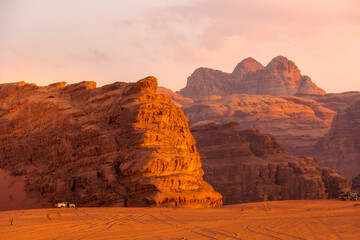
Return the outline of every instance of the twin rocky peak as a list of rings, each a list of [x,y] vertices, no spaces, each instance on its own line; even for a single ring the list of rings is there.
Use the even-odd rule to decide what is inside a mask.
[[[186,87],[179,92],[182,96],[194,99],[198,99],[214,95],[223,96],[234,94],[269,95],[286,95],[290,96],[298,94],[309,94],[324,95],[325,91],[314,84],[308,76],[301,75],[299,68],[293,62],[282,56],[278,56],[273,59],[266,67],[251,57],[245,59],[236,66],[232,73],[227,73],[217,70],[206,68],[197,68],[188,79]]]

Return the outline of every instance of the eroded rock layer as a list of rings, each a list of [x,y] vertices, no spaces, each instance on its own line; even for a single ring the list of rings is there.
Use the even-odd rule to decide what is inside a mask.
[[[337,197],[340,192],[349,190],[351,185],[351,181],[336,173],[335,169],[324,168],[319,166],[317,160],[311,157],[297,156],[288,155],[285,150],[274,138],[269,135],[263,134],[256,130],[252,130],[240,129],[236,123],[223,124],[223,125],[211,123],[192,127],[191,131],[197,142],[197,148],[202,158],[203,168],[205,172],[204,179],[223,195],[224,204],[232,204],[244,202],[263,201],[264,199],[273,200],[298,199],[308,199],[331,198]]]
[[[360,192],[360,173],[359,175],[352,179],[352,190],[359,192]]]
[[[360,92],[356,91],[350,92],[326,94],[322,96],[316,95],[300,95],[301,97],[313,99],[320,103],[324,107],[334,110],[337,114],[334,118],[330,131],[324,137],[320,138],[314,148],[309,154],[316,157],[322,165],[337,168],[339,172],[348,177],[352,178],[360,174],[360,150],[359,139],[360,131],[359,127],[360,119],[359,110]]]
[[[326,92],[318,87],[311,80],[308,76],[303,76],[295,63],[282,56],[276,57],[265,67],[255,60],[251,58],[245,59],[238,64],[232,73],[227,73],[217,70],[202,68],[196,69],[192,75],[188,79],[186,87],[180,90],[180,94],[186,97],[194,99],[209,97],[213,95],[225,96],[233,94],[271,95],[284,95],[291,96],[297,94],[311,94],[322,95]]]
[[[182,108],[193,126],[205,121],[210,121],[223,124],[231,122],[238,122],[241,128],[255,128],[264,133],[273,135],[287,150],[290,154],[305,154],[312,150],[317,141],[322,137],[327,134],[330,129],[335,112],[322,106],[316,101],[293,96],[247,95],[233,95],[222,97],[216,96],[200,99],[191,104],[183,104]]]
[[[11,176],[24,179],[24,186],[27,198],[37,199],[46,206],[57,201],[72,201],[82,206],[174,206],[207,207],[222,205],[221,195],[213,190],[211,186],[204,181],[200,158],[195,146],[195,141],[188,128],[188,120],[181,109],[172,104],[170,97],[156,94],[157,82],[154,77],[149,77],[136,83],[115,83],[97,89],[94,81],[68,85],[64,83],[53,84],[46,87],[40,87],[22,82],[14,84],[0,84],[0,167],[9,172]]]
[[[323,165],[336,168],[342,175],[353,178],[360,174],[360,101],[356,101],[343,110],[340,109],[337,115],[335,116],[329,133],[319,140],[312,151],[312,155],[316,156]]]

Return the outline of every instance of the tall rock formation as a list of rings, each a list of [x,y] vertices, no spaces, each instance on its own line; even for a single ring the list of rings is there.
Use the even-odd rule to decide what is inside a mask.
[[[231,122],[238,122],[241,128],[255,128],[260,130],[264,133],[273,135],[291,154],[305,154],[312,150],[318,139],[327,134],[330,129],[333,117],[337,113],[329,109],[325,108],[315,101],[310,99],[306,99],[293,96],[247,95],[233,95],[224,97],[214,96],[198,100],[191,104],[185,104],[181,107],[193,125],[206,121],[210,121],[223,124]]]
[[[271,200],[304,199],[335,198],[339,193],[350,189],[351,181],[337,174],[335,170],[322,167],[320,167],[315,159],[311,157],[295,156],[288,155],[285,150],[272,136],[261,133],[257,130],[240,129],[236,123],[222,124],[211,124],[202,124],[191,128],[191,131],[197,142],[197,147],[202,159],[203,167],[205,173],[204,179],[223,195],[224,204],[232,204],[245,202],[262,201],[265,199]]]
[[[317,157],[321,164],[338,169],[339,173],[351,178],[353,178],[360,174],[360,101],[357,101],[352,104],[343,110],[340,110],[334,118],[331,131],[318,141],[312,152],[312,155]]]
[[[197,99],[210,96],[215,95],[225,96],[230,94],[229,92],[233,82],[229,74],[221,71],[207,68],[197,68],[188,78],[186,87],[180,90],[179,94],[185,97],[193,99]]]
[[[273,59],[265,68],[258,62],[252,58],[248,58],[239,63],[231,74],[215,70],[204,68],[197,69],[188,79],[186,87],[180,90],[181,95],[194,99],[204,98],[213,95],[225,96],[233,94],[271,95],[282,95],[291,96],[297,94],[311,94],[322,95],[326,92],[315,85],[308,76],[303,76],[295,63],[282,56],[278,56]]]
[[[359,175],[352,179],[352,189],[355,191],[360,192],[360,173]]]
[[[68,85],[64,83],[53,84],[46,87],[40,87],[22,82],[14,84],[0,84],[0,170],[16,180],[23,181],[24,198],[35,199],[39,206],[49,206],[57,201],[74,201],[81,206],[173,206],[206,207],[218,206],[222,204],[221,195],[214,191],[210,185],[204,181],[200,158],[195,146],[195,141],[189,130],[188,121],[181,109],[172,104],[170,97],[156,94],[157,82],[154,77],[149,77],[134,83],[124,83],[120,82],[98,88],[94,82],[84,82]],[[0,186],[1,190],[8,186]],[[13,201],[20,200],[8,198]]]

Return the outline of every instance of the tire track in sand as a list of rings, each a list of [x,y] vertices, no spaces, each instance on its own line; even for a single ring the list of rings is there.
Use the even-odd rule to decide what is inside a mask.
[[[84,239],[84,238],[101,232],[106,231],[112,228],[113,226],[127,223],[132,222],[133,222],[144,216],[144,214],[133,215],[131,214],[124,217],[119,218],[119,215],[114,215],[116,216],[112,217],[110,221],[104,222],[101,226],[97,226],[98,228],[102,226],[103,226],[106,228],[95,231],[94,231],[90,233],[86,233],[86,234],[76,238],[77,240]]]
[[[291,234],[278,231],[276,231],[272,229],[270,229],[269,225],[273,226],[275,225],[279,226],[279,224],[277,223],[270,223],[268,224],[264,224],[263,227],[266,231],[280,235],[282,235],[286,237],[286,239],[292,238],[296,239],[305,240],[307,239],[300,237],[292,235]],[[298,219],[299,220],[294,221],[294,219],[284,218],[286,219],[282,220],[283,223],[287,223],[291,222],[293,223],[289,225],[287,224],[281,224],[287,229],[291,229],[295,226],[299,224],[302,221]]]
[[[238,234],[234,232],[226,230],[210,229],[211,228],[197,226],[174,218],[164,213],[164,211],[159,212],[165,217],[166,217],[177,224],[182,228],[191,227],[200,231],[204,231],[204,232],[212,234],[214,238],[219,235],[225,237],[233,239],[240,239],[242,238],[238,238]],[[224,233],[225,232],[229,232],[231,235]]]

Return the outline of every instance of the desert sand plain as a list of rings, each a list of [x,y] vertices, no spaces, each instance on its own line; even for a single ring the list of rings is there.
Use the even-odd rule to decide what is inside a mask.
[[[350,239],[355,239],[360,236],[360,203],[351,201],[329,200],[297,200],[295,201],[282,201],[266,202],[231,205],[215,208],[198,209],[180,208],[89,208],[67,209],[37,209],[6,211],[0,212],[0,239]],[[9,224],[9,217],[14,217],[13,227]]]

